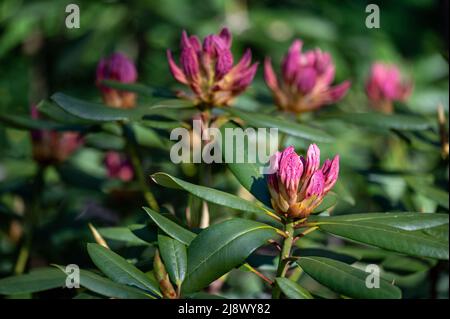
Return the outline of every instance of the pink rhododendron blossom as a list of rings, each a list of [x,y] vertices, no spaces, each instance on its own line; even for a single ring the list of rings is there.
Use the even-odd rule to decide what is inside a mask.
[[[282,62],[281,72],[282,76],[278,79],[273,69],[270,58],[266,58],[264,68],[264,75],[266,83],[271,90],[273,94],[276,104],[280,109],[296,113],[301,113],[315,110],[324,105],[334,103],[342,99],[347,92],[350,86],[350,81],[345,81],[337,86],[331,86],[335,76],[335,67],[328,52],[323,52],[319,49],[302,52],[302,40],[294,41]]]
[[[40,163],[44,165],[59,163],[64,161],[83,144],[83,140],[79,133],[75,132],[62,132],[47,130],[32,130],[31,133],[33,158]],[[31,111],[31,116],[34,120],[40,118],[39,112],[36,106],[32,104]]]
[[[112,178],[116,178],[126,182],[132,180],[134,176],[134,173],[132,165],[129,159],[123,154],[113,151],[108,151],[105,156],[104,163],[107,169],[108,177]]]
[[[109,106],[117,108],[131,108],[135,106],[136,94],[132,92],[119,90],[108,87],[101,82],[105,80],[110,80],[125,83],[134,83],[137,79],[137,71],[133,62],[124,55],[120,53],[113,53],[112,55],[100,61],[97,67],[96,74],[96,84],[101,91],[104,103]]]
[[[412,91],[412,82],[402,81],[400,70],[394,65],[377,62],[372,65],[370,74],[366,84],[366,92],[373,108],[385,113],[392,113],[393,109],[393,101],[406,101]]]
[[[202,44],[197,36],[189,36],[184,30],[182,34],[180,60],[180,66],[177,65],[173,58],[171,50],[167,50],[167,56],[171,73],[177,81],[190,87],[191,92],[186,92],[182,91],[178,92],[178,96],[192,101],[197,105],[204,108],[215,106],[225,106],[230,104],[235,97],[241,93],[249,86],[253,79],[257,69],[257,63],[251,64],[251,51],[247,49],[240,61],[235,66],[231,50],[232,37],[230,31],[224,27],[218,35],[214,34],[206,36]]]

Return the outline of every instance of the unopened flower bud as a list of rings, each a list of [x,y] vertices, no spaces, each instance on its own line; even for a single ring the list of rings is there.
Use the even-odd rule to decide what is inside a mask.
[[[319,108],[324,105],[334,103],[343,98],[350,86],[350,82],[346,81],[337,86],[331,87],[335,74],[335,67],[332,62],[330,54],[322,51],[318,49],[311,51],[302,52],[302,42],[296,39],[291,46],[282,62],[282,71],[281,84],[279,83],[272,66],[270,58],[266,58],[264,68],[264,75],[266,83],[271,90],[274,96],[275,102],[280,109],[296,113],[301,113],[311,111]]]
[[[406,101],[412,91],[412,82],[408,82],[402,81],[400,71],[395,65],[385,64],[380,62],[376,62],[372,66],[370,74],[366,84],[366,92],[373,108],[384,113],[393,113],[393,101]]]
[[[214,34],[205,37],[202,46],[197,36],[188,36],[184,30],[182,34],[180,61],[181,68],[176,64],[170,50],[166,51],[170,70],[175,79],[179,82],[190,87],[191,92],[178,92],[178,96],[191,100],[197,105],[203,108],[207,108],[215,106],[225,106],[230,104],[234,98],[246,89],[252,81],[257,69],[257,63],[251,65],[251,53],[248,49],[242,58],[237,64],[233,66],[234,61],[231,51],[232,36],[228,29],[224,27],[218,35]]]
[[[334,185],[338,177],[339,169],[339,156],[335,156],[333,160],[326,160],[321,169],[320,166],[320,150],[315,144],[311,144],[308,149],[306,159],[298,156],[292,146],[287,148],[282,152],[277,152],[271,159],[271,170],[273,173],[268,176],[268,186],[271,197],[272,206],[278,214],[293,218],[307,218],[315,208],[319,206],[325,196]]]
[[[110,80],[125,83],[134,83],[137,79],[137,71],[133,62],[124,55],[120,53],[114,53],[110,56],[100,61],[97,67],[96,76],[96,84],[101,91],[104,103],[109,106],[117,108],[131,108],[135,107],[136,95],[134,92],[125,91],[111,88],[101,82],[105,80]]]

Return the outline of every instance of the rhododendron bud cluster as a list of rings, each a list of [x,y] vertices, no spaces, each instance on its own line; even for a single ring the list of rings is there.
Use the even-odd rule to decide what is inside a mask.
[[[336,86],[331,86],[335,76],[335,67],[328,52],[323,52],[319,49],[302,52],[302,42],[299,40],[294,41],[282,62],[282,75],[279,81],[273,69],[270,58],[266,58],[264,72],[265,80],[268,86],[272,91],[276,105],[282,110],[289,111],[295,113],[301,113],[315,110],[324,105],[334,103],[340,100],[346,93],[350,86],[350,82],[346,81]]]
[[[96,73],[96,84],[101,91],[104,103],[109,106],[117,108],[131,108],[135,106],[136,97],[136,93],[111,88],[102,83],[102,81],[107,80],[115,81],[123,83],[134,83],[137,79],[137,71],[133,62],[124,55],[120,53],[113,53],[113,54],[99,62]]]
[[[83,144],[83,140],[79,133],[75,132],[61,132],[49,130],[33,130],[31,132],[33,157],[36,161],[44,165],[59,163],[64,161]],[[32,104],[31,109],[31,117],[35,120],[40,118],[39,112],[36,106]]]
[[[366,84],[366,92],[373,108],[385,113],[393,113],[393,101],[406,101],[412,91],[412,83],[410,82],[402,81],[400,70],[394,65],[377,62],[372,65],[369,77]]]
[[[251,64],[251,51],[248,49],[238,63],[234,65],[233,56],[231,52],[232,37],[230,31],[224,27],[218,35],[215,34],[207,35],[202,44],[197,36],[190,36],[183,30],[181,42],[180,67],[175,63],[170,49],[167,54],[170,70],[175,79],[182,84],[189,86],[191,92],[178,92],[178,96],[191,100],[200,107],[206,108],[214,106],[225,106],[230,104],[234,98],[246,89],[252,81],[257,69],[257,63]]]
[[[104,163],[106,167],[107,171],[108,177],[112,178],[116,178],[126,182],[132,180],[134,176],[133,168],[130,160],[125,155],[118,152],[110,151],[105,154]]]
[[[272,205],[278,214],[295,219],[308,217],[314,209],[320,205],[324,197],[332,188],[338,179],[339,169],[339,157],[337,154],[332,161],[328,158],[320,168],[320,151],[316,144],[311,144],[308,149],[306,158],[297,155],[292,145],[281,152],[277,152],[271,159],[271,169],[273,173],[268,176],[268,183]]]

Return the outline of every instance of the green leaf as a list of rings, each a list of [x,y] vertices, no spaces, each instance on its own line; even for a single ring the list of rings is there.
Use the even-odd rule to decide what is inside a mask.
[[[215,189],[189,183],[164,173],[157,173],[152,175],[152,179],[157,183],[165,187],[178,189],[182,189],[200,198],[215,204],[228,207],[233,209],[260,214],[265,214],[263,208],[255,203],[248,201],[234,195]]]
[[[283,293],[290,299],[313,299],[313,298],[309,292],[304,288],[297,283],[287,278],[283,278],[279,277],[275,279],[277,284],[278,285]]]
[[[276,232],[273,227],[257,222],[249,220],[236,218],[213,225],[201,232],[192,242],[188,248],[188,269],[186,278],[183,284],[183,292],[190,293],[200,290],[232,269],[244,263],[246,258],[256,249],[266,243],[270,239],[276,237]]]
[[[310,276],[323,285],[338,293],[351,298],[372,299],[397,299],[401,298],[401,293],[400,289],[381,278],[379,288],[368,288],[366,285],[366,279],[370,273],[358,269],[341,262],[322,257],[302,257],[296,263]]]
[[[84,270],[80,270],[80,285],[96,293],[109,297],[113,298],[130,299],[156,299],[152,296],[139,289],[122,284],[114,282],[107,278],[101,276],[89,271]]]
[[[401,130],[425,130],[431,127],[430,122],[425,118],[415,115],[393,114],[384,114],[376,112],[369,112],[367,113],[346,113],[327,115],[327,117],[331,117],[334,119],[339,119],[359,126]]]
[[[107,239],[125,242],[130,245],[148,245],[148,242],[141,239],[134,234],[132,230],[136,228],[144,228],[146,225],[134,225],[127,227],[106,227],[98,228],[99,233],[105,238]]]
[[[34,119],[28,116],[13,114],[0,114],[0,121],[6,124],[7,126],[22,130],[58,130],[62,131],[67,130],[74,130],[79,127],[64,125],[50,120]]]
[[[144,115],[154,114],[158,114],[161,112],[161,108],[172,108],[186,105],[183,101],[177,100],[158,101],[155,105],[148,107],[141,106],[129,109],[120,109],[106,106],[102,104],[85,101],[60,93],[54,93],[51,98],[53,101],[65,111],[71,114],[84,119],[103,122],[112,121],[120,121],[141,120]]]
[[[329,192],[324,198],[322,202],[319,206],[314,209],[313,214],[320,213],[325,211],[333,207],[337,204],[338,200],[338,196],[333,192]]]
[[[319,216],[310,218],[309,221],[315,223],[340,221],[355,222],[371,222],[386,225],[405,230],[416,230],[434,227],[441,225],[448,224],[449,222],[449,214],[426,213],[406,212],[401,213],[364,213],[325,217]]]
[[[196,234],[186,229],[160,214],[144,206],[143,208],[157,226],[167,234],[175,239],[179,240],[182,244],[189,245],[196,236]]]
[[[173,283],[177,283],[175,284],[180,287],[185,278],[187,266],[187,257],[186,246],[177,240],[176,240],[164,235],[158,235],[158,240],[159,250],[163,261],[170,278]]]
[[[89,255],[96,266],[106,275],[115,282],[132,286],[151,292],[159,296],[161,296],[159,289],[158,284],[152,280],[142,272],[119,255],[108,249],[98,244],[89,243],[87,247]]]
[[[322,230],[332,234],[363,243],[405,254],[414,256],[435,258],[449,260],[449,254],[448,241],[441,240],[412,231],[407,231],[387,225],[364,221],[328,220],[330,221],[321,221],[313,224],[317,226]]]
[[[0,279],[0,294],[6,295],[10,295],[32,293],[57,288],[62,288],[65,284],[66,274],[55,268],[41,268],[43,269],[38,269],[26,274],[8,277]]]
[[[240,183],[245,188],[257,199],[268,207],[272,207],[266,179],[264,175],[260,173],[260,168],[262,168],[268,164],[256,163],[240,163],[235,162],[231,163],[226,163],[228,167]],[[233,143],[233,154],[243,154],[244,158],[247,159],[249,155],[251,155],[250,158],[258,158],[255,153],[254,155],[249,154],[248,143]],[[222,134],[222,138],[225,139],[225,129],[235,129],[239,127],[232,123],[225,123],[220,129]],[[224,159],[225,157],[225,147],[222,147],[222,153]],[[226,145],[224,139],[222,142],[222,146]]]
[[[84,119],[99,121],[124,121],[132,119],[139,119],[142,114],[142,110],[138,110],[137,108],[129,109],[122,109],[109,107],[101,104],[86,101],[71,97],[62,93],[54,93],[51,98],[53,101],[65,111],[71,114]]]
[[[228,111],[233,115],[242,119],[252,126],[259,128],[277,128],[281,132],[285,133],[292,136],[316,142],[332,142],[334,138],[328,134],[318,129],[302,124],[295,123],[288,120],[279,118],[269,115],[239,110],[235,108],[229,108]]]
[[[445,191],[434,186],[422,184],[418,185],[414,183],[408,183],[417,193],[422,195],[434,201],[443,207],[447,209],[449,209],[449,193],[448,191],[449,190]]]
[[[55,121],[69,125],[86,125],[94,123],[94,122],[77,117],[65,111],[60,107],[54,103],[50,102],[46,100],[42,100],[38,105],[38,109],[40,113],[51,119]]]

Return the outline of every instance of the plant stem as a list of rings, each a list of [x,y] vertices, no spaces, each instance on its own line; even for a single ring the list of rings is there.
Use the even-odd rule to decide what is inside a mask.
[[[44,175],[46,167],[41,165],[39,165],[31,188],[32,194],[29,208],[26,212],[24,225],[25,227],[25,235],[24,242],[20,249],[17,260],[15,265],[14,272],[17,276],[18,275],[22,274],[25,270],[29,257],[31,249],[33,236],[34,228],[40,207],[39,202],[42,191],[44,184]]]
[[[133,168],[137,178],[139,185],[148,204],[153,211],[159,212],[159,206],[153,194],[150,190],[146,182],[144,173],[142,169],[142,163],[139,157],[137,147],[136,148],[137,143],[133,129],[128,125],[122,122],[123,135],[126,140],[126,148],[131,160]]]
[[[288,219],[285,224],[285,230],[287,237],[284,239],[282,249],[280,255],[279,260],[276,277],[285,277],[288,267],[289,259],[294,237],[294,221]],[[280,288],[276,285],[275,285],[272,292],[272,299],[279,299],[281,294]]]

